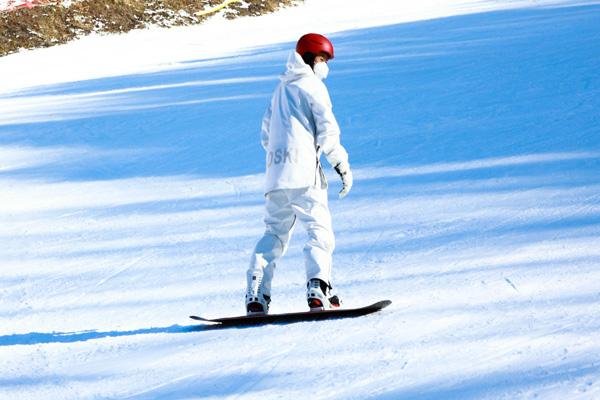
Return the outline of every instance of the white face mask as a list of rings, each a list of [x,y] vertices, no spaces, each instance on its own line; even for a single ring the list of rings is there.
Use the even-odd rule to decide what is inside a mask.
[[[315,74],[319,79],[324,80],[327,78],[329,72],[329,68],[327,63],[325,62],[319,62],[315,64],[313,69]]]

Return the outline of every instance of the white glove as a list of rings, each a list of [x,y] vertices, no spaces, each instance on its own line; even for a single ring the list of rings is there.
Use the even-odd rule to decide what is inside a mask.
[[[335,170],[341,178],[343,187],[339,193],[339,198],[342,199],[348,194],[352,187],[353,183],[353,176],[348,162],[343,161],[339,163],[334,167]]]

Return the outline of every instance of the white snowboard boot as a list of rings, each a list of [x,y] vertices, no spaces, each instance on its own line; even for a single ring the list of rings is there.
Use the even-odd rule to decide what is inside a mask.
[[[246,297],[245,296],[246,304],[246,309],[247,315],[263,315],[268,313],[269,305],[271,300],[269,295],[263,294],[262,276],[256,275],[248,276],[248,283]]]
[[[332,287],[321,279],[315,279],[308,280],[307,287],[307,301],[311,311],[317,311],[341,307],[341,301],[338,296],[332,293]]]

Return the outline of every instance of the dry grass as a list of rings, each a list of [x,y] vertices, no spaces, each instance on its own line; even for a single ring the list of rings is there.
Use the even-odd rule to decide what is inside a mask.
[[[0,57],[24,49],[53,46],[92,32],[123,32],[149,26],[165,26],[188,25],[200,23],[208,16],[198,17],[193,14],[220,4],[223,0],[81,0],[68,7],[57,5],[40,6],[30,9],[24,8],[11,11],[0,12]],[[225,12],[225,16],[230,19],[242,16],[255,16],[275,11],[282,6],[293,5],[300,0],[244,0],[245,4],[235,3],[229,5]]]

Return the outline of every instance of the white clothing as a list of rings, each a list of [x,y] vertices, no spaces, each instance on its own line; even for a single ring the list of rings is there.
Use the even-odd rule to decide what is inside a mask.
[[[324,189],[326,185],[319,160],[321,153],[325,155],[329,163],[334,167],[341,162],[348,162],[348,154],[340,142],[340,130],[332,110],[332,105],[327,88],[315,74],[309,65],[305,64],[300,55],[294,51],[290,53],[285,73],[281,77],[281,81],[275,91],[262,122],[261,142],[266,152],[266,176],[265,193],[279,189],[303,188],[321,185]]]
[[[303,224],[308,234],[308,240],[304,248],[304,253],[307,281],[314,278],[318,278],[328,283],[331,281],[332,256],[335,246],[335,242],[327,200],[327,191],[320,188],[311,187],[298,189],[282,189],[269,192],[266,196],[266,214],[265,219],[266,229],[264,234],[257,244],[247,273],[248,285],[252,285],[253,275],[262,281],[262,293],[271,297],[271,283],[278,259],[285,254],[297,219]]]
[[[253,293],[255,285],[259,283],[258,293],[271,296],[271,283],[278,259],[286,252],[296,220],[300,220],[308,232],[308,240],[304,248],[304,255],[307,281],[316,278],[331,283],[332,255],[335,245],[327,196],[327,185],[319,160],[322,153],[333,167],[339,164],[349,170],[347,153],[340,143],[340,130],[332,111],[332,106],[326,86],[296,52],[292,52],[288,59],[286,72],[282,76],[262,121],[261,142],[266,152],[266,202],[265,233],[256,245],[247,273],[248,291]]]

